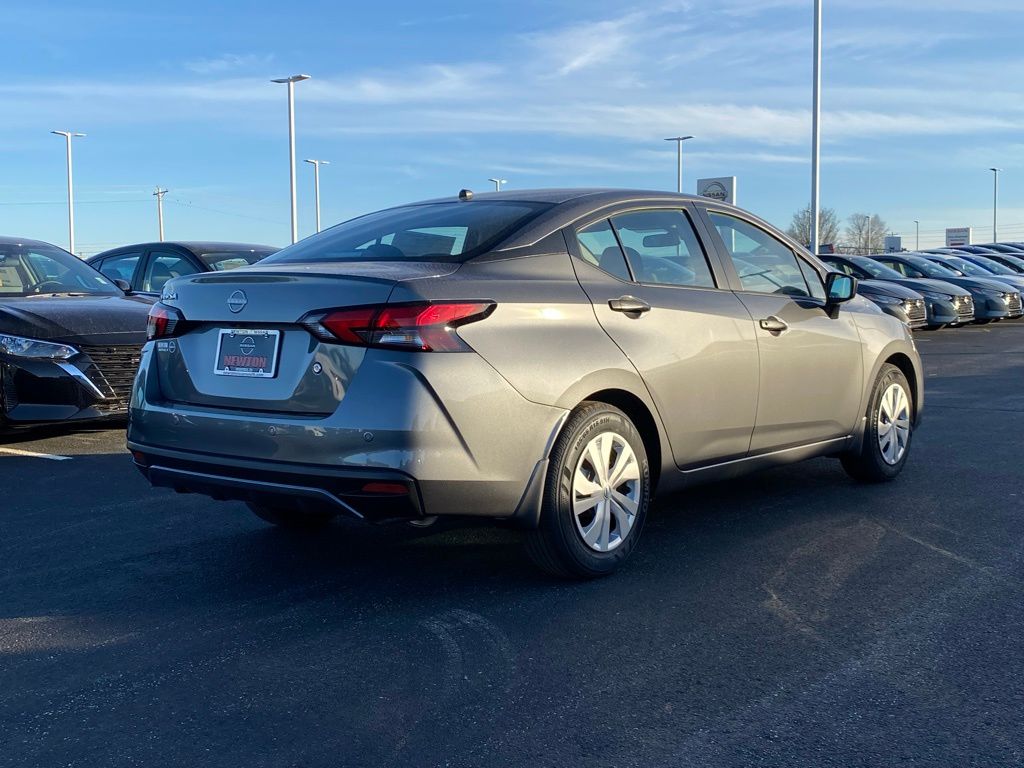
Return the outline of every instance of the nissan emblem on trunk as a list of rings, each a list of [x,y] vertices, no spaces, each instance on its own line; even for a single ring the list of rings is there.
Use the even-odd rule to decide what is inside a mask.
[[[235,290],[228,298],[227,303],[229,310],[233,313],[239,313],[247,304],[247,298],[244,292],[240,290]]]

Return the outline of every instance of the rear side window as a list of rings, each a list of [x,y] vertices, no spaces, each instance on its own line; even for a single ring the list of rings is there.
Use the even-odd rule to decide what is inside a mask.
[[[360,261],[400,261],[411,260],[461,262],[486,252],[552,206],[544,203],[490,201],[482,200],[437,203],[409,206],[376,212],[338,225],[284,249],[266,258],[265,263],[332,262]]]
[[[681,210],[649,210],[632,212],[612,217],[612,222],[622,244],[636,280],[643,283],[712,288],[716,287],[708,262],[688,216]]]
[[[623,254],[609,221],[605,219],[581,230],[577,234],[581,255],[585,261],[624,281],[630,281],[631,277]]]
[[[139,251],[135,253],[124,253],[112,256],[103,260],[99,267],[99,271],[111,280],[120,279],[132,284],[134,275],[142,255]]]
[[[744,291],[806,297],[811,295],[795,254],[787,245],[753,224],[727,214],[708,211],[708,215],[721,237],[732,260]]]

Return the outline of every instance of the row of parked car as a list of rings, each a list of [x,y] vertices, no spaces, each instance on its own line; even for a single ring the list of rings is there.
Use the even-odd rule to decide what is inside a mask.
[[[1024,314],[1021,295],[1024,290],[1024,243],[1013,242],[941,248],[917,252],[888,253],[871,256],[823,255],[822,260],[835,269],[858,278],[860,294],[876,303],[882,310],[899,318],[913,329],[933,329],[1019,318]]]
[[[131,388],[146,338],[147,317],[165,284],[173,278],[203,272],[223,271],[254,263],[277,250],[268,246],[234,243],[161,242],[126,246],[95,255],[85,261],[52,244],[26,239],[0,236],[0,431],[16,425],[122,416],[126,414]]]

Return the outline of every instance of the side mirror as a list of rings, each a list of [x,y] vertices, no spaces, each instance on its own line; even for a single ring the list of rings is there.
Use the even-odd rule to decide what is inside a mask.
[[[130,283],[124,279],[116,278],[111,281],[120,289],[126,293],[131,293],[132,289]]]
[[[828,274],[826,281],[826,289],[827,303],[830,305],[837,305],[848,301],[855,297],[857,292],[857,279],[844,273],[833,272]]]

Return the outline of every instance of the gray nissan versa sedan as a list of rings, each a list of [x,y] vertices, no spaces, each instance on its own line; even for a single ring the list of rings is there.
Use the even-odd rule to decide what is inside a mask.
[[[856,279],[829,271],[790,239],[745,211],[707,199],[666,193],[599,189],[493,193],[417,203],[364,215],[286,248],[249,268],[175,278],[154,307],[131,404],[128,440],[135,462],[154,485],[246,502],[259,517],[282,526],[311,527],[339,514],[372,521],[403,519],[426,525],[440,515],[492,518],[529,529],[527,550],[544,570],[568,577],[594,577],[616,570],[636,547],[653,493],[817,456],[837,456],[854,479],[888,481],[902,470],[923,403],[921,362],[907,326],[856,295]]]

